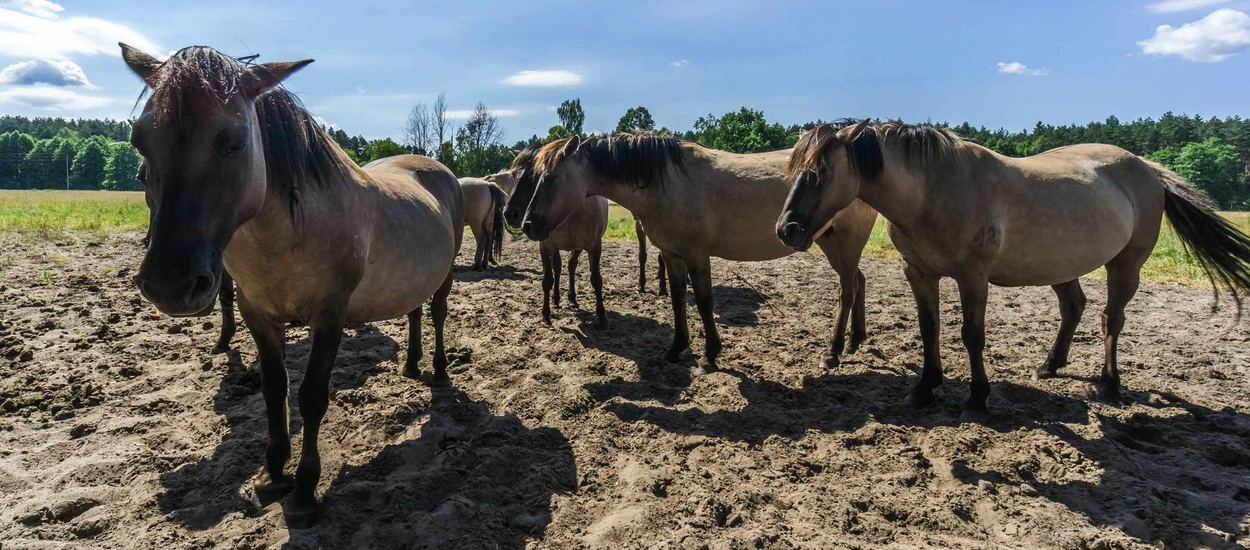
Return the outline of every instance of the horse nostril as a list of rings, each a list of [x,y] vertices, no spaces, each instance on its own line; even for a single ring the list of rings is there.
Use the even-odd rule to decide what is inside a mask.
[[[214,285],[215,281],[212,276],[205,274],[196,275],[188,297],[188,301],[195,301],[195,299],[208,293],[215,291]]]
[[[523,231],[528,233],[531,229],[533,227],[533,223],[532,222],[527,220],[522,223],[521,227],[522,231]]]
[[[795,222],[789,222],[782,227],[782,237],[789,239],[799,236],[802,232],[801,226]]]

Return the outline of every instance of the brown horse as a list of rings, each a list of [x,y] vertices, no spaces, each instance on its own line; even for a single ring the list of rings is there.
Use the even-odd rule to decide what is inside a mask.
[[[458,179],[464,196],[464,223],[469,226],[476,240],[475,258],[471,268],[478,270],[485,270],[491,262],[497,264],[502,252],[503,211],[508,195],[498,186],[481,178],[466,177]]]
[[[540,253],[543,265],[543,288],[544,294],[543,321],[550,324],[551,312],[550,304],[553,287],[555,306],[559,307],[559,277],[562,266],[560,252],[564,250],[571,251],[569,262],[569,302],[572,307],[577,308],[575,285],[577,264],[580,251],[585,250],[588,254],[591,267],[591,282],[596,296],[596,326],[601,329],[609,328],[603,301],[601,269],[602,237],[606,231],[608,219],[608,200],[602,197],[584,197],[564,221],[541,239],[532,239],[540,241]],[[533,196],[537,183],[534,173],[533,166],[539,146],[531,145],[523,150],[515,157],[511,168],[516,184],[505,208],[505,219],[514,227],[519,226],[523,215]]]
[[[707,341],[703,369],[713,370],[722,345],[714,321],[710,260],[712,256],[739,261],[766,261],[795,253],[775,238],[773,210],[782,206],[789,189],[783,175],[789,151],[741,155],[713,150],[664,135],[642,134],[563,139],[542,147],[534,166],[541,178],[521,228],[530,238],[543,239],[570,215],[587,194],[605,196],[630,210],[643,224],[651,241],[658,247],[667,266],[675,332],[674,341],[664,357],[676,363],[690,343],[686,319],[686,281],[692,282]],[[875,211],[861,202],[839,215],[816,241],[841,280],[841,301],[836,330],[823,366],[833,366],[844,349],[848,318],[852,317],[851,351],[865,339],[864,279],[857,266],[877,216]]]
[[[432,159],[410,155],[392,157],[363,169],[356,166],[280,83],[311,61],[245,65],[208,47],[188,47],[163,62],[122,44],[123,59],[153,91],[133,126],[132,141],[146,159],[142,180],[151,210],[151,242],[135,279],[143,295],[167,315],[197,315],[211,307],[225,268],[237,283],[239,310],[257,345],[269,430],[265,464],[268,480],[254,485],[262,503],[294,491],[287,512],[288,525],[296,529],[316,523],[315,491],[321,472],[317,435],[328,406],[330,375],[345,324],[409,316],[410,333],[405,375],[416,376],[421,355],[420,321],[422,305],[431,298],[436,342],[433,383],[448,384],[443,336],[452,266],[463,232],[462,196],[455,175]],[[312,350],[298,397],[304,428],[302,454],[293,480],[283,472],[291,454],[287,410],[288,381],[284,358],[286,322],[297,318],[311,327]]]
[[[237,330],[234,314],[235,290],[233,281],[228,272],[223,269],[220,278],[218,297],[222,311],[222,327],[217,342],[210,352],[214,354],[225,353],[231,349],[231,342]],[[149,232],[140,242],[145,249],[149,246],[151,237],[150,233],[151,223],[149,223]],[[146,170],[146,165],[141,162],[139,170],[140,178]],[[153,210],[149,203],[150,216]]]
[[[985,413],[989,384],[983,366],[984,322],[988,285],[1017,286],[1051,285],[1060,299],[1061,322],[1057,339],[1036,377],[1053,376],[1067,361],[1071,340],[1086,303],[1077,278],[1105,265],[1109,297],[1103,315],[1104,360],[1098,394],[1107,399],[1119,395],[1120,379],[1115,353],[1124,321],[1124,308],[1138,288],[1140,269],[1154,249],[1163,215],[1210,276],[1230,289],[1240,309],[1239,291],[1250,291],[1250,239],[1214,212],[1210,203],[1187,186],[1176,174],[1112,145],[1080,145],[1064,147],[1026,158],[1007,158],[941,129],[892,123],[874,125],[866,120],[856,125],[822,125],[807,133],[795,148],[786,174],[795,183],[775,227],[780,239],[799,250],[808,246],[817,230],[849,205],[862,199],[889,220],[891,239],[907,263],[906,273],[917,303],[924,354],[923,375],[907,399],[915,406],[934,402],[933,390],[942,383],[939,347],[938,281],[943,276],[957,280],[963,312],[962,336],[972,367],[971,395],[965,409],[974,414]]]

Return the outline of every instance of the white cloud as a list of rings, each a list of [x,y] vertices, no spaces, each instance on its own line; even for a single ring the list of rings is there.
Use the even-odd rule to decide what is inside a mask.
[[[560,87],[575,86],[581,84],[585,79],[579,74],[566,70],[524,70],[509,76],[503,80],[504,83],[515,86],[532,87]]]
[[[10,7],[17,7],[23,11],[0,7],[0,55],[28,58],[63,58],[71,54],[96,54],[121,55],[117,43],[124,42],[147,52],[164,51],[153,42],[124,24],[91,17],[76,17],[62,18],[51,12],[51,8],[46,12],[39,12],[52,17],[32,15],[28,8],[48,4],[55,6],[49,2],[41,3],[37,0],[21,0],[5,3]]]
[[[1250,48],[1250,15],[1231,9],[1220,9],[1197,21],[1187,23],[1178,28],[1167,25],[1158,26],[1153,37],[1137,42],[1143,53],[1155,55],[1176,55],[1186,60],[1201,62],[1219,62]]]
[[[63,88],[37,86],[33,87],[10,88],[0,91],[0,102],[8,102],[34,108],[52,111],[66,111],[92,109],[113,103],[114,99],[84,94]]]
[[[82,86],[88,88],[96,88],[88,80],[80,66],[70,60],[40,59],[34,59],[12,64],[0,71],[0,83],[16,84],[21,85],[46,84],[62,87]]]
[[[467,119],[471,117],[474,111],[472,110],[446,110],[446,117],[454,119]],[[511,109],[487,109],[493,115],[501,118],[517,116],[521,114],[519,110]]]
[[[1170,13],[1179,12],[1208,7],[1226,3],[1230,0],[1166,0],[1151,5],[1147,7],[1148,11],[1154,13]]]
[[[688,60],[684,59],[673,61],[669,63],[669,67],[682,68],[687,67],[691,64]]]
[[[14,9],[28,14],[47,19],[54,19],[58,17],[58,13],[64,10],[63,6],[47,0],[4,0],[0,5]]]
[[[549,106],[544,106],[544,109],[548,111],[553,111],[553,112],[558,110],[558,107],[554,105],[547,105]]]
[[[1031,76],[1044,76],[1048,73],[1046,69],[1033,69],[1019,62],[997,62],[998,73]]]

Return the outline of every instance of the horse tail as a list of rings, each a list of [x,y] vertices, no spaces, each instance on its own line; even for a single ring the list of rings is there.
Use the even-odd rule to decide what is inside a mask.
[[[492,239],[493,243],[493,250],[496,262],[501,261],[502,257],[503,234],[505,225],[504,214],[504,210],[507,200],[507,195],[501,188],[492,183],[489,187],[492,195],[493,219]]]
[[[1180,175],[1156,163],[1146,161],[1160,178],[1164,189],[1164,210],[1171,225],[1180,238],[1185,249],[1195,257],[1211,283],[1218,303],[1219,292],[1222,287],[1228,291],[1236,304],[1238,320],[1242,310],[1241,293],[1250,293],[1250,238],[1227,219],[1216,213],[1215,206],[1211,200],[1189,186]]]

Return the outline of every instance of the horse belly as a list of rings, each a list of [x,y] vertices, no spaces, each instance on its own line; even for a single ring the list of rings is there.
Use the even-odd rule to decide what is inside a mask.
[[[416,309],[429,300],[443,283],[451,270],[455,254],[454,236],[448,229],[431,227],[427,232],[413,231],[381,241],[387,250],[371,254],[362,279],[350,298],[348,309],[348,322],[371,322],[401,317]]]
[[[1021,242],[1011,242],[1010,233],[1003,251],[994,262],[990,275],[990,282],[1002,286],[1037,286],[1058,284],[1070,281],[1085,275],[1108,263],[1124,249],[1132,235],[1132,227],[1114,224],[1096,229],[1056,231],[1041,235],[1033,235]]]

